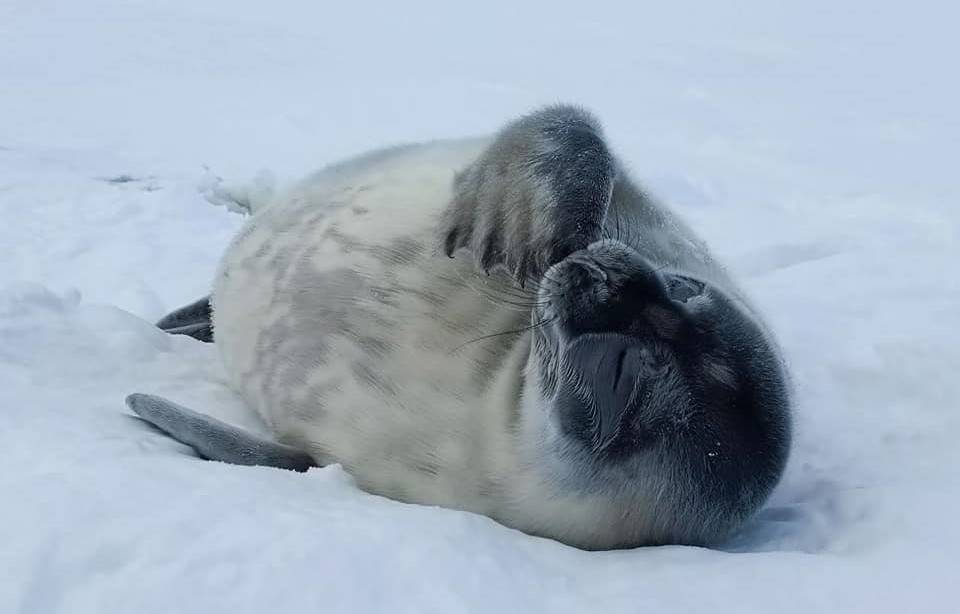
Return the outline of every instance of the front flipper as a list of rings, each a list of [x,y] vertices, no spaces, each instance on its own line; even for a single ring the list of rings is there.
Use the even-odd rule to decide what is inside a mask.
[[[135,393],[126,397],[126,404],[136,414],[180,442],[191,446],[202,458],[240,465],[252,465],[274,467],[302,472],[318,465],[310,455],[298,449],[258,437],[242,429],[201,414],[157,396]]]
[[[601,238],[616,175],[616,164],[605,143],[598,122],[587,113],[575,107],[562,105],[547,108],[522,118],[506,126],[477,160],[456,177],[453,200],[441,220],[442,246],[449,257],[462,248],[470,250],[480,267],[486,271],[504,265],[522,285],[528,279],[538,280],[549,267],[574,252]]]
[[[169,334],[187,335],[204,342],[213,342],[213,334],[210,301],[209,296],[200,299],[186,306],[180,308],[161,318],[155,325]]]

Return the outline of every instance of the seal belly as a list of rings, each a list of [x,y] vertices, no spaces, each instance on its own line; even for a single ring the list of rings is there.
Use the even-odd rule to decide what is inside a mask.
[[[495,384],[509,353],[516,351],[514,339],[479,339],[485,335],[521,328],[529,322],[529,312],[511,308],[491,298],[506,278],[478,276],[468,258],[448,259],[435,247],[435,218],[450,199],[453,175],[481,149],[477,141],[402,148],[324,170],[254,216],[225,254],[213,296],[214,324],[221,355],[232,384],[282,440],[343,464],[365,489],[399,499],[470,508],[479,491],[490,488],[489,452],[476,435],[479,430],[504,429],[504,410],[477,406],[489,397],[482,392]]]

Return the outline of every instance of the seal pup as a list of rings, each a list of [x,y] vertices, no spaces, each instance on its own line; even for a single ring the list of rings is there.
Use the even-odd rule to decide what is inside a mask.
[[[133,411],[212,460],[293,468],[340,463],[362,489],[403,501],[439,505],[484,514],[505,525],[588,550],[668,543],[714,544],[736,530],[761,505],[781,476],[790,446],[790,416],[786,374],[772,338],[732,281],[687,226],[641,190],[609,151],[597,120],[578,107],[552,106],[513,121],[491,138],[427,143],[381,150],[322,170],[270,201],[248,203],[252,216],[224,254],[208,305],[206,298],[160,321],[172,333],[212,332],[232,386],[269,426],[277,442],[266,441],[157,397],[137,394],[127,398]]]

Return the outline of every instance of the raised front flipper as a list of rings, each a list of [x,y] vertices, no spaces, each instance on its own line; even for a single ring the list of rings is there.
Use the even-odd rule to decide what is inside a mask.
[[[453,200],[443,215],[440,229],[446,254],[451,257],[461,248],[469,249],[480,267],[486,271],[504,265],[522,285],[527,279],[536,280],[552,265],[574,252],[601,238],[616,174],[616,165],[604,142],[599,125],[589,114],[578,108],[564,105],[549,107],[513,122],[501,131],[480,158],[456,177]]]
[[[252,465],[274,467],[302,472],[317,465],[313,458],[301,450],[275,442],[260,438],[242,429],[201,414],[157,396],[135,393],[126,397],[126,403],[133,412],[180,442],[191,446],[202,458],[240,465]]]

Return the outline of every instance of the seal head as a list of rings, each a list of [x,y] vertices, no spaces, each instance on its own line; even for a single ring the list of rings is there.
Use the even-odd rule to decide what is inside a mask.
[[[790,435],[786,378],[776,353],[761,327],[736,300],[705,281],[655,268],[630,247],[615,240],[602,240],[570,255],[547,271],[539,288],[535,333],[526,394],[537,398],[547,414],[546,451],[557,460],[549,464],[566,487],[605,498],[641,501],[650,522],[648,543],[714,543],[729,533],[760,506],[779,479],[788,455]]]

